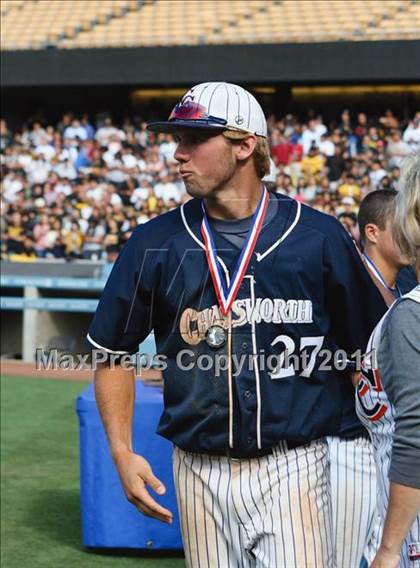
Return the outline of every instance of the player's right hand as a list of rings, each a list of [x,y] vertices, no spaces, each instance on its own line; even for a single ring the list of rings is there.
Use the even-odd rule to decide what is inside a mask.
[[[146,487],[147,485],[159,495],[165,494],[166,489],[162,482],[154,476],[152,469],[148,461],[141,456],[128,450],[113,457],[127,498],[142,513],[166,523],[171,524],[173,519],[173,515],[171,511],[160,506],[151,496]]]

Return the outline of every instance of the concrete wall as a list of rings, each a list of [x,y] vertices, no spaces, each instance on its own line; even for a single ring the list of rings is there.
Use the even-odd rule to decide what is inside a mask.
[[[188,85],[210,80],[227,80],[243,84],[262,83],[278,83],[367,82],[371,84],[379,81],[398,82],[420,80],[420,42],[415,40],[393,41],[352,41],[299,44],[233,45],[211,45],[168,47],[104,48],[67,50],[53,49],[34,51],[11,51],[2,53],[2,87],[16,87],[66,85],[157,85],[161,86]]]

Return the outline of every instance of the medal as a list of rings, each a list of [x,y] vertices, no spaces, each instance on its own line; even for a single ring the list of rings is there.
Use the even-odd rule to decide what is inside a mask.
[[[268,191],[264,188],[250,226],[247,237],[238,260],[233,277],[229,285],[227,283],[218,260],[211,229],[207,217],[203,201],[203,218],[201,229],[204,241],[206,256],[211,276],[222,314],[226,316],[229,312],[236,297],[250,261],[260,232],[262,227],[268,205],[269,197]]]
[[[218,325],[214,325],[209,327],[207,331],[205,336],[207,344],[213,349],[217,349],[225,345],[227,338],[227,334],[225,330],[222,326]]]

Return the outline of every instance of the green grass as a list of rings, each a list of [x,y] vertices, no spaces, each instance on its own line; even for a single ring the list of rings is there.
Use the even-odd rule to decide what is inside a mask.
[[[75,411],[75,396],[85,388],[86,383],[79,382],[13,377],[3,377],[1,383],[1,473],[2,521],[1,525],[2,563],[3,568],[85,568],[108,567],[119,568],[182,568],[185,562],[180,558],[144,558],[88,552],[83,549],[81,542],[81,527],[79,497],[78,426]]]

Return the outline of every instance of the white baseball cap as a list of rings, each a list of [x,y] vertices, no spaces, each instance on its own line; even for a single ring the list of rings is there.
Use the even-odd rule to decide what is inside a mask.
[[[201,128],[217,130],[232,130],[244,132],[249,132],[258,136],[267,137],[267,123],[262,108],[253,95],[238,85],[222,82],[207,82],[195,86],[186,93],[172,111],[167,122],[153,122],[148,124],[148,129],[156,132],[173,133],[180,127],[185,128]]]

